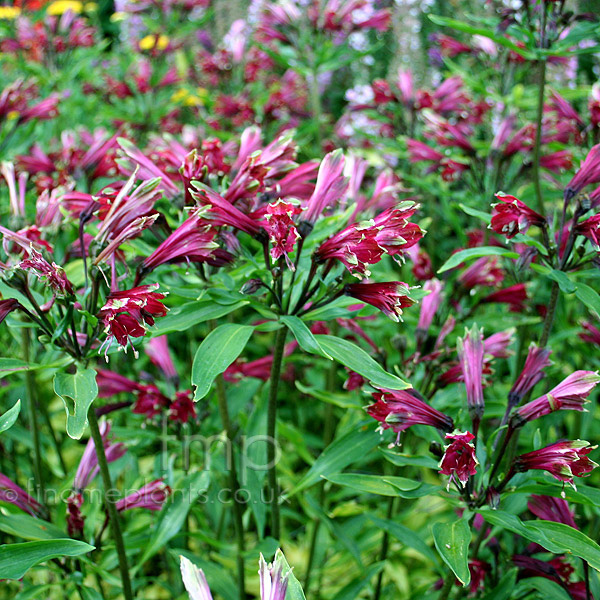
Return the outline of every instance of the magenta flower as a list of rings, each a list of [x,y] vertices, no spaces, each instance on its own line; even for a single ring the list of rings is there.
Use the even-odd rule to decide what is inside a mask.
[[[192,185],[197,191],[191,191],[192,195],[197,202],[210,207],[209,212],[203,214],[203,217],[207,219],[213,224],[217,226],[231,226],[252,236],[258,237],[262,237],[263,232],[258,222],[252,219],[238,209],[232,204],[207,186],[196,181],[192,181]]]
[[[565,189],[565,201],[569,200],[578,194],[582,189],[591,184],[600,182],[600,144],[593,146],[577,172]]]
[[[189,390],[177,392],[174,400],[169,407],[169,419],[176,422],[182,423],[186,423],[191,419],[196,418],[196,410],[191,391]]]
[[[53,94],[34,105],[28,107],[24,110],[20,112],[18,119],[18,124],[23,124],[34,119],[43,120],[49,120],[55,118],[58,114],[58,107],[59,97],[57,94]]]
[[[268,235],[272,246],[270,254],[274,260],[278,260],[281,256],[285,257],[286,263],[289,269],[293,271],[295,267],[288,255],[294,251],[294,247],[300,236],[296,228],[294,217],[302,212],[302,208],[298,204],[288,201],[278,200],[277,202],[269,204],[266,210],[264,228]]]
[[[480,420],[484,410],[483,385],[484,348],[482,331],[475,326],[469,331],[467,330],[464,338],[459,338],[457,342],[457,350],[466,390],[467,402],[471,414],[474,421]]]
[[[347,284],[344,288],[344,294],[352,297],[362,302],[368,303],[380,310],[388,317],[397,322],[401,320],[403,309],[414,304],[414,300],[408,296],[410,288],[405,283],[399,282],[387,282],[385,283],[361,283]]]
[[[552,172],[557,173],[563,171],[572,169],[573,154],[567,150],[561,150],[540,157],[540,166]]]
[[[14,164],[10,162],[2,162],[0,165],[0,172],[8,185],[10,210],[12,215],[21,217],[25,217],[25,200],[26,184],[28,177],[27,171],[18,176],[18,183],[16,178]]]
[[[600,346],[600,329],[589,322],[582,322],[582,328],[585,330],[581,332],[578,335],[583,341]]]
[[[107,298],[105,304],[99,312],[97,316],[103,320],[104,330],[108,337],[103,346],[107,343],[106,353],[110,347],[113,339],[116,339],[119,345],[126,349],[130,341],[130,337],[143,337],[146,332],[145,324],[154,325],[154,318],[166,315],[168,309],[160,302],[166,295],[152,291],[158,288],[158,284],[153,284],[133,288],[129,290],[112,292]]]
[[[423,332],[428,332],[434,317],[440,307],[442,300],[443,283],[439,280],[434,278],[429,280],[423,285],[423,290],[431,292],[421,300],[421,309],[417,329]]]
[[[580,126],[586,126],[580,116],[570,103],[556,91],[552,90],[550,94],[552,108],[561,119],[571,120],[575,122]]]
[[[31,245],[28,251],[29,256],[18,264],[18,267],[24,270],[32,272],[40,280],[45,281],[52,289],[54,293],[60,297],[71,296],[75,293],[72,286],[66,275],[64,270],[53,262],[51,264]]]
[[[491,293],[480,300],[481,303],[499,303],[508,304],[510,312],[523,312],[525,308],[525,304],[528,299],[526,285],[523,283],[519,283],[514,285]]]
[[[137,398],[131,412],[144,415],[147,419],[151,419],[156,416],[162,413],[164,408],[168,406],[169,402],[169,398],[162,394],[158,388],[153,384],[148,384],[144,385],[140,385],[137,394]]]
[[[488,355],[494,358],[508,358],[512,353],[508,348],[514,340],[515,328],[510,329],[493,334],[484,340],[484,352],[486,356],[484,360],[484,364],[490,362]]]
[[[495,195],[500,202],[492,205],[493,211],[490,227],[497,233],[510,239],[519,233],[524,233],[533,225],[542,226],[545,222],[545,218],[518,199],[516,197],[499,192]]]
[[[369,415],[381,423],[380,428],[383,430],[391,428],[397,434],[414,425],[428,425],[447,432],[451,431],[454,427],[452,418],[435,409],[423,401],[418,393],[414,389],[402,390],[383,390],[373,394],[375,403],[368,406],[366,410]]]
[[[166,335],[163,335],[151,338],[147,345],[145,347],[145,351],[151,362],[162,371],[167,378],[176,380],[178,376],[168,345],[168,339]]]
[[[160,510],[171,492],[171,488],[164,483],[163,479],[158,479],[143,486],[138,490],[124,498],[120,499],[116,502],[116,509],[121,512],[135,508],[141,508],[156,511]]]
[[[475,452],[475,448],[472,442],[476,437],[468,431],[462,433],[458,431],[453,431],[455,432],[446,434],[445,438],[453,441],[446,448],[440,464],[440,474],[449,475],[448,488],[453,480],[458,486],[459,484],[465,485],[470,477],[476,474],[476,468],[479,464]]]
[[[411,163],[426,162],[434,163],[432,168],[434,171],[445,157],[445,155],[422,142],[414,139],[407,139],[407,146],[409,154],[409,160]]]
[[[527,504],[528,509],[538,518],[543,520],[556,522],[565,524],[577,529],[574,519],[574,514],[571,510],[566,500],[549,496],[539,495],[532,495]]]
[[[130,394],[139,391],[143,386],[139,383],[131,380],[115,372],[109,370],[97,369],[96,381],[98,388],[98,398],[108,398],[121,393],[126,393]]]
[[[511,113],[500,123],[491,144],[491,150],[499,150],[507,141],[513,131],[517,121],[517,117],[516,113]]]
[[[586,476],[598,465],[586,456],[597,446],[590,446],[587,441],[577,440],[573,441],[560,441],[543,448],[518,456],[515,462],[514,467],[517,472],[524,472],[530,470],[545,470],[558,480],[573,484],[573,476],[581,477]]]
[[[332,205],[336,200],[340,200],[344,195],[348,186],[348,180],[343,174],[345,160],[342,151],[338,149],[327,154],[324,158],[319,168],[316,185],[314,190],[306,205],[306,209],[303,215],[302,221],[312,226],[328,207]]]
[[[2,323],[8,314],[18,309],[22,309],[21,304],[15,299],[0,299],[0,323]]]
[[[407,221],[416,211],[419,206],[410,202],[400,204],[397,208],[385,210],[371,221],[372,225],[379,229],[375,239],[380,246],[391,256],[403,253],[407,249],[416,244],[423,236],[424,232],[418,225]]]
[[[579,223],[575,227],[576,232],[590,240],[597,250],[600,249],[600,212]]]
[[[6,502],[14,505],[32,516],[40,516],[42,512],[42,506],[24,490],[6,476],[0,473],[0,502]]]
[[[500,284],[504,278],[503,270],[498,265],[498,261],[497,257],[482,257],[477,260],[459,276],[459,280],[466,290],[470,290],[479,285],[484,286],[495,286]]]
[[[544,368],[552,364],[549,358],[552,351],[547,349],[538,347],[534,344],[530,344],[527,357],[522,371],[509,392],[508,398],[510,406],[514,406],[520,403],[521,399],[540,381],[545,377]]]
[[[172,233],[161,243],[155,251],[142,262],[138,269],[137,278],[137,283],[157,267],[164,264],[186,262],[207,263],[215,265],[222,264],[231,258],[228,252],[219,249],[219,245],[215,241],[215,232],[207,221],[203,219],[204,213],[203,209],[196,209],[191,212],[189,217]]]
[[[273,564],[267,564],[262,554],[260,554],[259,563],[259,572],[261,600],[285,600],[287,591],[289,572],[283,574],[282,560],[278,560],[277,554]]]
[[[549,414],[558,410],[571,410],[584,411],[583,405],[587,402],[587,398],[600,379],[598,372],[584,371],[576,371],[569,376],[546,394],[530,402],[519,408],[511,420],[511,424],[515,427]]]

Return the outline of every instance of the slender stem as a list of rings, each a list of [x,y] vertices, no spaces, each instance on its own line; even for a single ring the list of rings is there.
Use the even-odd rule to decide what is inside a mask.
[[[94,408],[91,406],[88,412],[88,419],[93,440],[98,460],[98,464],[104,487],[104,499],[110,523],[112,533],[117,553],[120,573],[125,600],[133,600],[133,596],[127,560],[126,552],[121,529],[119,517],[115,502],[112,496],[112,484],[103,442]]]
[[[285,340],[288,329],[284,326],[277,330],[270,379],[270,385],[267,420],[267,443],[268,481],[270,494],[271,514],[271,535],[278,541],[280,537],[279,489],[278,490],[275,460],[276,450],[275,446],[276,438],[276,420],[278,389],[283,359]]]
[[[27,397],[27,403],[29,422],[33,439],[34,453],[33,467],[37,498],[44,506],[46,499],[44,481],[40,438],[37,417],[38,410],[37,391],[34,372],[30,370],[25,372],[25,381]],[[22,332],[23,354],[25,362],[29,363],[31,359],[31,340],[29,329],[23,327]]]
[[[506,451],[509,442],[514,432],[513,428],[509,426],[509,427],[506,431],[501,447],[496,456],[494,464],[491,472],[489,477],[488,484],[491,485],[493,477],[494,477],[501,463]]]
[[[49,430],[53,445],[58,457],[59,462],[64,475],[68,473],[67,467],[61,450],[60,444],[53,427],[51,421],[47,406],[44,403],[40,403],[38,406],[43,417],[47,427]]]
[[[385,530],[383,535],[379,560],[382,562],[386,560],[389,548],[389,534],[388,530]],[[379,600],[381,594],[383,579],[383,569],[378,576],[375,590],[373,600]],[[389,499],[386,517],[389,521],[392,517],[394,509],[395,497],[391,496]]]
[[[447,600],[449,596],[456,579],[453,573],[451,571],[445,579],[444,584],[440,591],[438,598],[438,600]]]
[[[543,214],[544,207],[540,176],[540,158],[543,112],[546,77],[546,60],[542,58],[539,62],[538,102],[537,107],[536,133],[533,151],[533,174],[538,210]]]
[[[232,490],[234,523],[236,535],[237,546],[238,592],[239,600],[245,600],[246,596],[245,589],[244,556],[245,549],[243,519],[243,508],[238,499],[238,491],[240,489],[235,460],[234,445],[234,435],[230,419],[223,376],[219,375],[216,380],[216,386],[220,415],[228,440],[229,484]]]
[[[542,333],[539,342],[539,346],[543,348],[547,345],[551,330],[558,300],[559,290],[558,282],[553,282],[551,290],[551,294],[545,319]]]

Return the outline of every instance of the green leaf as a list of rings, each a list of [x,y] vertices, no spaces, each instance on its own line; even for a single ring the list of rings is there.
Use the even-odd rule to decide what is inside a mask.
[[[352,488],[362,492],[386,496],[398,496],[401,490],[407,491],[417,489],[421,484],[413,480],[400,477],[388,477],[387,480],[396,480],[394,485],[391,481],[387,481],[380,475],[375,475],[347,473],[334,474],[336,475],[324,476],[324,478],[338,485]]]
[[[155,326],[150,329],[153,337],[176,331],[179,332],[184,331],[200,323],[219,318],[228,314],[248,304],[250,301],[239,301],[232,304],[223,305],[210,300],[201,300],[187,303],[175,308],[171,309],[167,315],[156,322]]]
[[[467,214],[471,216],[475,217],[483,221],[488,224],[492,223],[491,222],[491,214],[487,212],[484,212],[468,206],[462,203],[459,203],[459,207]]]
[[[285,595],[286,600],[306,600],[301,584],[295,576],[293,570],[288,563],[282,551],[279,548],[276,552],[273,562],[274,566],[280,565],[282,574],[289,573],[288,578],[288,586],[286,596]]]
[[[187,550],[181,549],[174,549],[169,552],[175,560],[179,560],[179,556],[184,556],[194,563],[197,567],[203,570],[210,588],[213,593],[217,593],[225,600],[239,600],[236,583],[227,570],[218,564],[214,563],[193,554]]]
[[[572,597],[556,582],[543,577],[534,577],[521,580],[518,585],[518,589],[525,592],[532,591],[537,592],[536,596],[545,600],[572,600]]]
[[[519,258],[519,254],[507,248],[491,246],[493,247],[482,246],[484,247],[470,248],[457,252],[450,257],[438,271],[438,273],[442,273],[458,266],[464,262],[471,259],[487,256],[500,256],[515,259]]]
[[[223,324],[210,332],[197,349],[192,366],[191,382],[195,388],[194,401],[200,400],[208,393],[215,378],[222,373],[233,363],[243,350],[254,330],[252,326],[233,324]]]
[[[434,551],[424,542],[418,533],[395,521],[387,519],[381,519],[372,515],[369,515],[370,520],[384,531],[386,531],[404,545],[411,548],[420,554],[433,564],[440,571],[441,566],[438,558]]]
[[[92,551],[95,547],[81,541],[69,539],[57,539],[4,545],[0,546],[0,579],[21,579],[29,569],[38,564],[54,558],[65,556],[78,556]]]
[[[11,535],[27,540],[34,540],[63,539],[68,537],[66,533],[54,525],[39,518],[35,518],[26,514],[0,514],[0,530]]]
[[[21,406],[21,401],[19,398],[13,407],[0,416],[0,432],[5,431],[11,427],[16,421],[20,412]]]
[[[592,288],[586,284],[578,283],[575,292],[576,297],[593,312],[600,316],[600,295]]]
[[[291,330],[299,345],[302,349],[309,353],[319,355],[325,358],[332,359],[330,355],[322,349],[315,337],[307,326],[299,317],[289,315],[280,317],[280,321],[282,322]]]
[[[471,532],[468,523],[465,519],[460,519],[451,523],[434,523],[432,530],[435,545],[441,557],[454,573],[459,581],[465,586],[470,583],[470,572],[468,566],[468,553],[471,536]]]
[[[360,594],[365,587],[369,584],[373,577],[379,573],[383,568],[386,562],[382,561],[370,566],[365,573],[358,576],[349,583],[336,594],[332,600],[355,600],[360,597]]]
[[[518,569],[514,568],[505,573],[504,575],[500,580],[495,588],[485,596],[483,600],[510,600],[513,592],[518,572]]]
[[[304,476],[289,493],[288,498],[318,482],[322,476],[326,477],[338,473],[353,462],[365,456],[369,451],[380,443],[381,438],[374,430],[374,425],[370,423],[365,427],[358,426],[346,434],[334,440],[322,453]]]
[[[190,509],[197,499],[208,487],[210,479],[208,470],[192,474],[185,478],[182,484],[178,486],[179,493],[173,495],[173,499],[163,506],[156,528],[146,546],[144,553],[133,569],[134,573],[150,558],[165,546],[167,542],[180,532]]]
[[[387,372],[366,352],[355,344],[347,340],[333,336],[320,334],[314,336],[324,351],[331,355],[334,359],[350,369],[358,373],[367,379],[375,386],[383,388],[397,390],[409,388],[411,386],[398,377]]]
[[[560,289],[563,293],[570,294],[576,291],[577,287],[575,283],[571,281],[566,273],[558,270],[552,269],[545,273],[548,278],[554,281],[558,284]]]
[[[72,439],[80,439],[87,424],[88,410],[98,393],[98,388],[96,382],[96,371],[91,368],[83,369],[78,365],[76,373],[57,372],[54,377],[54,391],[63,401],[67,415],[66,432]],[[71,402],[74,408],[72,413],[70,407]]]

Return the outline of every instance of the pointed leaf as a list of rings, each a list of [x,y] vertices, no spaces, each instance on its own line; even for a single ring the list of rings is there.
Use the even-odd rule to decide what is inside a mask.
[[[432,530],[435,545],[441,557],[454,573],[459,581],[465,586],[470,583],[470,572],[468,566],[468,556],[469,546],[471,539],[471,532],[468,523],[465,519],[460,519],[452,523],[435,523]]]
[[[309,353],[319,355],[325,358],[332,359],[332,358],[321,346],[305,323],[298,317],[289,315],[280,317],[280,321],[284,323],[292,332],[298,343],[302,349]]]
[[[19,398],[13,407],[0,416],[0,432],[6,431],[8,429],[15,423],[20,412],[21,406],[21,401]]]
[[[519,258],[519,254],[507,248],[493,246],[493,247],[484,246],[482,247],[470,248],[457,252],[450,257],[438,271],[438,273],[442,273],[458,266],[467,260],[475,258],[480,258],[486,256],[502,256],[515,259]]]
[[[78,366],[76,373],[57,372],[54,377],[54,391],[63,401],[67,415],[66,432],[72,439],[80,439],[87,425],[88,410],[93,401],[97,397],[98,389],[96,382],[96,371],[91,368],[84,369]],[[69,408],[73,405],[73,413]]]

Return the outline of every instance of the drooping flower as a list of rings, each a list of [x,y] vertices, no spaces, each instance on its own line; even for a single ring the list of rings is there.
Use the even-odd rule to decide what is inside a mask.
[[[134,287],[129,290],[112,292],[107,298],[105,304],[97,315],[103,320],[104,330],[108,337],[103,345],[107,345],[106,352],[115,338],[119,345],[126,349],[130,341],[130,337],[143,337],[146,332],[145,324],[154,325],[154,318],[166,315],[168,309],[160,302],[166,295],[153,291],[159,288],[158,284]]]
[[[582,322],[581,324],[584,331],[580,332],[578,335],[583,341],[600,346],[600,328],[596,327],[596,326],[589,322]]]
[[[371,222],[373,226],[379,230],[375,238],[377,242],[388,254],[392,256],[403,253],[409,248],[416,244],[423,236],[424,232],[417,224],[413,223],[408,220],[416,211],[418,206],[411,202],[406,202],[395,208],[386,210],[374,218]]]
[[[500,202],[492,205],[492,217],[490,227],[497,233],[510,239],[519,233],[524,233],[533,225],[542,226],[545,222],[545,218],[514,196],[509,195],[499,192],[495,196]]]
[[[289,255],[294,249],[296,242],[300,237],[293,218],[303,212],[300,205],[290,201],[279,200],[268,205],[266,211],[264,228],[268,235],[272,246],[270,253],[273,260],[278,260],[281,256],[285,256],[286,264],[291,271],[295,270],[294,264],[290,260]]]
[[[600,250],[600,212],[579,223],[575,227],[576,232],[590,240],[597,250]]]
[[[475,559],[470,559],[468,565],[469,571],[471,576],[471,580],[469,586],[469,594],[474,597],[479,591],[485,589],[485,577],[491,572],[491,566],[488,562]]]
[[[546,394],[520,407],[512,417],[511,422],[513,426],[518,426],[559,410],[573,410],[582,411],[587,398],[600,379],[597,372],[579,370],[573,373]]]
[[[17,266],[21,269],[31,272],[50,286],[55,294],[61,297],[74,295],[74,291],[71,283],[66,276],[65,271],[54,262],[50,263],[31,244],[28,251],[29,256],[20,262]]]
[[[504,272],[498,265],[498,261],[497,257],[482,257],[477,260],[460,275],[458,279],[466,290],[470,290],[479,285],[484,286],[495,286],[500,284],[504,278]]]
[[[368,414],[381,423],[380,428],[384,430],[390,428],[395,432],[399,434],[410,426],[419,424],[428,425],[447,432],[452,431],[454,426],[452,418],[435,409],[423,401],[418,393],[414,389],[402,390],[383,390],[373,394],[375,402],[366,408]]]
[[[169,405],[169,399],[160,391],[156,385],[152,384],[139,385],[137,392],[137,397],[131,412],[138,414],[144,415],[147,419],[151,419],[162,413],[165,408]]]
[[[176,380],[178,376],[168,345],[168,339],[166,335],[163,335],[151,338],[147,345],[145,347],[145,351],[152,363],[162,371],[167,378]]]
[[[24,490],[4,474],[0,473],[0,502],[6,502],[14,505],[32,516],[40,516],[42,510],[42,506]]]
[[[471,331],[467,330],[464,337],[457,340],[457,350],[464,381],[466,389],[467,401],[471,415],[474,420],[480,420],[484,410],[483,385],[483,380],[484,354],[485,350],[483,342],[483,333],[474,325]]]
[[[597,446],[591,446],[587,441],[579,440],[573,441],[560,441],[543,448],[518,456],[515,461],[514,465],[516,472],[524,472],[530,470],[545,470],[558,480],[573,484],[573,477],[585,477],[598,465],[586,456]]]
[[[453,441],[445,448],[444,454],[440,463],[440,474],[449,475],[448,489],[452,481],[465,485],[470,477],[476,474],[478,462],[475,452],[475,448],[472,442],[476,437],[468,431],[462,433],[458,431],[453,431],[455,432],[446,434],[445,438]]]
[[[600,144],[593,146],[577,172],[566,187],[564,194],[566,202],[578,194],[582,189],[591,184],[600,182]]]
[[[525,308],[525,303],[528,299],[527,290],[525,283],[519,283],[512,286],[495,291],[480,300],[481,303],[499,303],[508,304],[510,312],[522,312]]]
[[[324,158],[319,168],[316,185],[314,190],[306,205],[306,209],[303,214],[302,221],[310,226],[314,225],[315,221],[322,215],[324,211],[336,201],[343,197],[348,187],[348,180],[343,174],[345,160],[342,150],[339,149],[327,154]]]
[[[185,391],[178,391],[176,394],[175,399],[171,404],[169,408],[169,419],[181,423],[186,423],[191,419],[196,417],[196,410],[190,389]]]
[[[163,479],[157,479],[143,486],[139,489],[131,494],[117,501],[116,506],[117,510],[121,512],[135,508],[141,508],[154,511],[160,510],[171,492],[171,488],[164,483]]]
[[[545,377],[544,368],[552,364],[549,358],[552,350],[539,347],[532,343],[529,347],[528,354],[522,371],[509,392],[508,398],[510,406],[516,406],[527,393],[540,381]]]
[[[344,288],[344,294],[351,296],[362,302],[368,303],[382,311],[385,315],[397,322],[401,320],[403,309],[414,304],[414,300],[409,297],[409,288],[406,283],[398,282],[387,282],[385,283],[361,283],[347,284]]]
[[[443,283],[439,280],[434,278],[429,280],[423,285],[423,290],[431,292],[421,300],[421,309],[417,329],[423,332],[428,332],[434,317],[442,301],[442,297]]]
[[[8,314],[18,309],[22,309],[21,304],[15,299],[0,299],[0,323],[2,323]]]
[[[567,501],[561,498],[557,498],[549,496],[539,495],[532,495],[527,504],[528,509],[538,518],[543,520],[556,522],[565,524],[577,529],[574,519],[574,513],[570,508]]]

